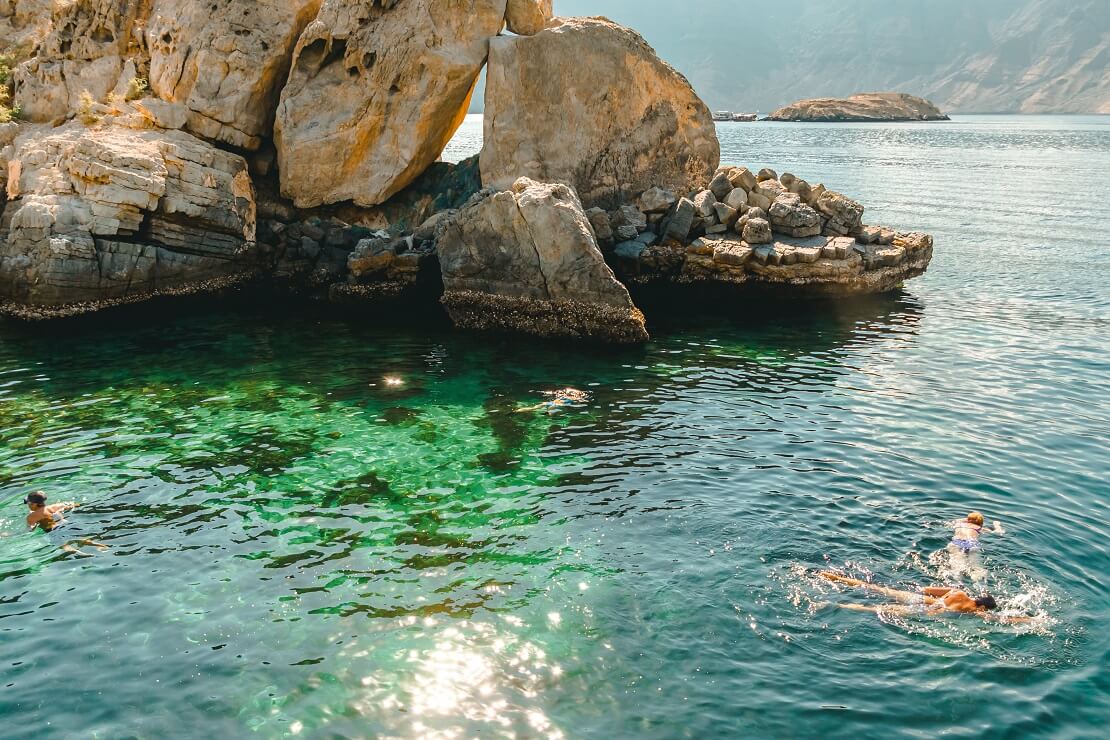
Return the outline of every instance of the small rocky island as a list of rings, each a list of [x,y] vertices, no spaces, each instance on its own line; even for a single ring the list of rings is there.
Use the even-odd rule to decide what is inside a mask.
[[[903,93],[863,93],[844,98],[817,98],[798,101],[774,111],[764,120],[802,122],[887,122],[942,121],[951,120],[937,106],[925,99]]]
[[[0,46],[20,50],[7,85],[12,106],[0,124],[0,313],[27,319],[62,317],[162,296],[226,290],[257,282],[328,300],[387,308],[400,301],[442,305],[458,327],[630,343],[648,339],[648,320],[634,299],[647,285],[676,293],[686,287],[713,286],[738,299],[762,288],[788,298],[885,292],[924,272],[933,253],[931,236],[865,224],[861,203],[790,173],[719,166],[720,149],[710,111],[691,88],[637,33],[604,18],[554,18],[551,0],[292,0],[280,3],[196,0],[84,0],[74,3],[26,2],[0,22]],[[463,119],[483,67],[487,72],[483,152],[458,166],[435,161]]]

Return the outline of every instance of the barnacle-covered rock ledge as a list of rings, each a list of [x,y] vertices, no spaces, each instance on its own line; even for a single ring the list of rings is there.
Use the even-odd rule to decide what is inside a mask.
[[[647,340],[650,321],[635,303],[641,285],[678,295],[686,286],[714,286],[739,300],[767,287],[789,297],[884,292],[925,271],[933,250],[930,236],[865,225],[861,203],[787,173],[720,166],[720,148],[710,111],[691,86],[634,31],[602,18],[555,18],[550,0],[294,0],[268,4],[239,0],[82,0],[68,3],[26,2],[0,25],[0,313],[27,319],[55,318],[168,295],[229,290],[251,282],[384,312],[400,303],[443,309],[459,328],[631,343]],[[487,72],[483,151],[458,165],[436,161],[466,113],[482,68]]]

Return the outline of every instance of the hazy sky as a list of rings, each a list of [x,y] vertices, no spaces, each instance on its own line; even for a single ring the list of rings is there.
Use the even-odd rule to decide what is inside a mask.
[[[554,0],[557,15],[604,15],[641,33],[663,58],[684,74],[711,108],[766,112],[804,97],[841,96],[858,92],[899,91],[933,98],[938,104],[967,112],[1018,110],[1032,101],[1045,110],[1097,110],[1110,104],[1110,77],[1104,70],[1110,50],[1110,0],[795,0],[759,3],[736,0],[701,0],[691,3],[668,0]]]

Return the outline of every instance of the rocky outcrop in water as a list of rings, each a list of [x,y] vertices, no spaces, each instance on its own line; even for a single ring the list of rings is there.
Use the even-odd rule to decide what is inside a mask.
[[[614,342],[636,342],[648,339],[643,314],[633,305],[626,288],[615,278],[596,244],[594,231],[576,194],[567,185],[538,183],[521,177],[509,191],[481,193],[445,223],[436,242],[445,288],[442,301],[455,324],[463,328],[513,330],[543,336],[561,336],[601,339]]]
[[[710,112],[684,78],[663,62],[637,33],[600,18],[564,19],[532,37],[499,37],[491,42],[486,94],[483,149],[480,160],[483,183],[505,189],[521,176],[573,185],[585,205],[610,208],[635,197],[654,185],[682,192],[704,186],[719,163],[719,144]]]
[[[681,198],[659,222],[654,214],[645,214],[646,226],[634,239],[613,245],[612,259],[617,275],[629,285],[661,284],[734,286],[737,296],[752,289],[810,296],[856,295],[889,291],[926,270],[932,255],[933,241],[927,234],[901,232],[863,224],[864,206],[842,194],[807,182],[787,172],[780,176],[767,168],[754,175],[747,168],[725,167],[718,170],[709,188],[694,194],[692,199]]]
[[[647,338],[645,321],[625,285],[777,285],[790,292],[861,293],[888,290],[926,268],[932,239],[865,226],[860,203],[787,174],[718,167],[719,148],[709,111],[687,83],[634,32],[605,19],[552,19],[550,0],[116,0],[51,3],[21,0],[0,6],[0,39],[16,66],[10,85],[15,108],[0,108],[0,312],[25,317],[63,316],[154,296],[220,289],[253,278],[320,298],[358,303],[442,306],[459,327],[633,343]],[[486,146],[480,156],[454,166],[435,161],[457,126],[488,59]]]
[[[902,93],[863,93],[844,98],[817,98],[799,101],[779,109],[770,114],[766,120],[778,121],[823,122],[885,122],[944,121],[951,120],[937,106],[925,99]]]

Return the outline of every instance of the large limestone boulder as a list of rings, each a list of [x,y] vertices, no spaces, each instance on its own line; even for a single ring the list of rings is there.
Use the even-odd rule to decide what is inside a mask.
[[[619,342],[635,342],[647,340],[643,314],[634,306],[626,288],[614,276],[598,248],[591,225],[574,190],[562,184],[543,184],[521,177],[508,192],[482,191],[444,227],[437,244],[445,291],[442,300],[455,324],[465,328],[510,330],[543,336],[587,337]]]
[[[507,0],[424,0],[353,2],[346,0],[324,0],[316,18],[308,25],[297,44],[288,81],[281,94],[274,131],[280,170],[282,193],[302,208],[351,200],[362,206],[377,206],[410,183],[437,159],[465,116],[477,78],[488,53],[489,39],[503,28]]]
[[[561,21],[530,37],[501,36],[491,41],[485,104],[484,145],[480,161],[483,184],[506,189],[520,176],[572,185],[587,207],[614,208],[657,186],[682,194],[705,187],[719,164],[719,145],[710,112],[685,79],[657,57],[651,47],[635,32],[602,18],[574,18]]]
[[[204,137],[254,151],[259,147],[263,136],[269,136],[279,93],[286,80],[293,48],[305,26],[316,16],[321,0],[257,0],[253,2],[212,3],[208,0],[154,0],[145,34],[150,56],[149,84],[152,92],[164,100],[183,103],[188,112],[187,128]]]
[[[36,127],[16,139],[8,167],[7,202],[0,227],[0,295],[6,312],[32,316],[55,315],[89,310],[115,301],[215,287],[249,272],[250,253],[255,237],[255,202],[245,160],[183,132],[131,128],[109,121],[90,129],[77,121],[58,128]]]
[[[82,94],[88,92],[95,100],[101,100],[117,87],[125,74],[136,75],[136,66],[128,60],[142,57],[142,41],[140,27],[146,4],[143,0],[81,0],[77,2],[54,2],[47,32],[33,57],[20,65],[13,74],[15,102],[22,106],[24,116],[33,122],[59,121],[80,107]]]

